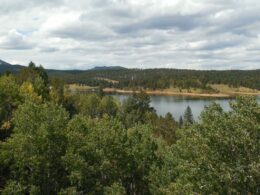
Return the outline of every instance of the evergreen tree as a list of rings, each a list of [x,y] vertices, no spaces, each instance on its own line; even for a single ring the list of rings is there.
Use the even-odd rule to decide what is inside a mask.
[[[103,86],[99,86],[98,88],[97,95],[101,98],[103,98],[105,94],[104,95]]]
[[[150,96],[143,91],[139,92],[141,93],[134,93],[132,97],[130,97],[125,101],[123,102],[122,109],[122,114],[121,118],[124,122],[127,127],[133,126],[136,123],[143,123],[147,122],[148,115],[149,113],[153,113],[155,112],[154,108],[150,106],[150,100],[151,102]]]
[[[183,120],[184,124],[188,126],[194,123],[194,121],[192,111],[190,107],[191,106],[187,106],[187,107],[184,113],[184,119]]]
[[[180,116],[179,121],[179,126],[182,127],[183,125],[183,120],[182,116]]]
[[[173,122],[174,120],[174,119],[171,113],[169,112],[167,112],[165,116],[165,120],[168,121],[169,121]]]
[[[29,66],[25,68],[24,68],[18,73],[16,77],[18,82],[22,85],[25,82],[31,83],[35,92],[44,100],[48,100],[49,98],[49,83],[48,76],[46,72],[42,66],[36,67],[36,65],[32,62],[30,62]]]

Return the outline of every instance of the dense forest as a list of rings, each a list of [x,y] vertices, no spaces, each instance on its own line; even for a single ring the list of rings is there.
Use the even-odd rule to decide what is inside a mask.
[[[113,67],[98,67],[88,70],[46,70],[46,71],[50,78],[57,77],[65,81],[65,83],[71,84],[73,83],[84,84],[90,86],[110,87],[123,89],[151,89],[149,90],[158,89],[177,88],[181,91],[183,89],[189,89],[193,88],[198,89],[202,89],[208,92],[216,92],[211,86],[211,84],[224,84],[233,87],[245,87],[260,90],[260,69],[256,70],[224,70],[220,71],[214,70],[196,70],[174,69],[129,69],[118,66]],[[10,72],[16,74],[20,71],[25,68],[24,66],[12,65],[0,60],[0,73]]]
[[[199,121],[193,121],[192,110],[188,107],[183,117],[177,120],[168,113],[165,117],[158,116],[150,105],[150,97],[143,92],[134,95],[122,103],[118,102],[110,96],[106,96],[100,91],[96,94],[75,95],[67,94],[64,88],[64,81],[53,76],[49,77],[45,70],[30,62],[30,65],[14,75],[7,73],[0,76],[0,193],[5,195],[18,194],[54,194],[67,195],[90,194],[111,194],[115,195],[134,194],[260,194],[260,106],[254,97],[238,97],[235,102],[230,103],[231,110],[225,113],[220,106],[215,103],[205,108],[200,117]],[[163,83],[163,78],[169,78],[173,74],[181,80],[184,74],[190,73],[189,80],[200,78],[208,82],[227,82],[253,86],[259,89],[259,80],[256,76],[260,71],[247,71],[242,74],[238,71],[214,72],[154,70],[115,70],[111,71],[88,72],[78,76],[70,73],[61,75],[68,82],[77,82],[88,83],[88,74],[122,81],[122,87],[127,85],[153,87],[165,87],[169,84],[152,83],[157,78],[161,78]],[[136,76],[135,83],[130,81],[132,76]],[[245,78],[252,78],[248,82]]]
[[[210,71],[189,70],[173,69],[123,69],[119,68],[114,70],[92,70],[81,72],[76,71],[62,72],[63,73],[52,71],[54,72],[49,72],[49,76],[55,76],[63,79],[68,83],[78,83],[85,84],[91,86],[97,86],[121,88],[141,89],[164,89],[168,88],[173,87],[181,89],[198,88],[202,89],[211,90],[210,84],[224,84],[228,85],[232,87],[246,87],[260,90],[260,70],[248,70],[244,71],[240,70]],[[117,82],[109,82],[107,79],[114,81],[119,81]]]

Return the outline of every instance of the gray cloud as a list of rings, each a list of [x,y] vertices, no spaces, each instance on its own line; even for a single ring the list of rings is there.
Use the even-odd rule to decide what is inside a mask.
[[[26,0],[26,2],[22,0],[1,0],[0,12],[0,16],[2,14],[6,14],[6,13],[10,14],[15,11],[16,12],[22,12],[26,10],[31,10],[37,8],[35,7],[45,8],[43,7],[47,8],[53,6],[58,6],[62,4],[63,2],[63,0],[46,0],[42,1],[36,0]]]
[[[0,31],[0,50],[3,60],[15,61],[25,64],[31,60],[44,64],[49,68],[64,68],[68,69],[81,68],[85,69],[94,64],[111,64],[132,67],[153,67],[193,68],[212,69],[259,68],[260,28],[260,5],[257,0],[242,0],[238,1],[232,0],[199,0],[195,1],[189,0],[156,0],[152,1],[144,0],[80,0],[76,2],[67,0],[49,0],[43,1],[29,0],[25,3],[21,0],[1,0],[0,13],[0,21],[2,25]]]
[[[34,44],[31,43],[27,38],[27,37],[13,29],[11,30],[10,30],[6,36],[4,36],[0,37],[0,48],[4,49],[19,50],[30,49],[34,47]]]
[[[116,30],[117,32],[122,33],[130,33],[142,30],[155,30],[153,29],[162,30],[177,29],[183,31],[188,31],[199,26],[204,22],[201,20],[199,15],[184,15],[176,14],[174,15],[169,15],[155,16],[136,23],[119,26]]]
[[[57,29],[51,32],[50,34],[57,37],[64,38],[69,38],[77,40],[97,41],[102,41],[112,36],[110,31],[106,29],[101,26],[97,26],[90,24],[84,23],[80,23],[82,24],[73,24],[60,29]]]

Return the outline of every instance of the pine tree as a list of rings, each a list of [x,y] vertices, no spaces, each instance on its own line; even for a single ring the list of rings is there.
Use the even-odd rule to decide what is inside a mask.
[[[180,116],[179,121],[179,125],[181,128],[183,124],[183,120],[182,116]]]
[[[189,107],[191,106],[188,106],[185,111],[184,116],[184,124],[189,126],[190,125],[194,123],[194,120],[191,108]]]

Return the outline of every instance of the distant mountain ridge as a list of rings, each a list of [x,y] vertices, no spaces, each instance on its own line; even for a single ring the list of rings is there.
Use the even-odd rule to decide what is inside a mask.
[[[15,73],[19,71],[26,66],[18,65],[13,65],[2,60],[0,60],[0,73],[9,72]]]
[[[120,66],[97,66],[89,70],[108,70],[123,69],[127,69],[127,68]]]
[[[10,64],[4,61],[0,60],[0,65],[10,65]]]
[[[174,86],[178,90],[195,88],[193,89],[212,90],[209,92],[215,92],[211,86],[213,84],[222,84],[234,87],[243,87],[260,90],[260,69],[256,70],[199,70],[159,68],[157,69],[129,69],[119,66],[105,66],[97,66],[91,69],[85,70],[65,70],[45,69],[50,78],[57,77],[62,79],[66,83],[78,83],[90,86],[101,86],[111,88],[125,88],[129,87],[136,89],[140,88],[153,89],[168,89]],[[16,73],[26,66],[13,65],[1,60],[0,63],[0,74],[7,72]]]
[[[66,73],[70,72],[73,73],[89,71],[94,70],[112,70],[127,69],[127,68],[120,66],[94,66],[96,67],[85,70],[59,70],[51,69],[47,69],[45,70],[50,73],[57,72],[55,73],[61,72],[59,73],[68,72]],[[15,73],[21,70],[21,69],[26,67],[27,66],[19,65],[14,65],[9,63],[2,60],[0,60],[0,73],[10,72]]]

